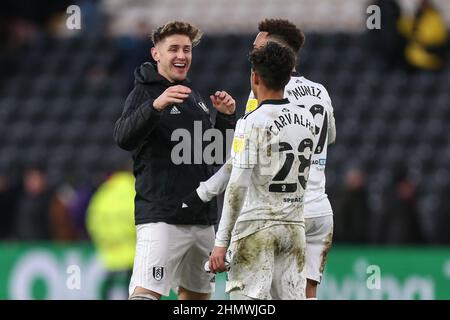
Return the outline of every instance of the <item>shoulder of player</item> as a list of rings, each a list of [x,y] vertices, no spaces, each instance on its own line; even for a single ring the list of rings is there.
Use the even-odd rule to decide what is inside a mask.
[[[318,88],[323,92],[329,97],[329,95],[327,90],[324,85],[318,82],[313,81],[304,77],[302,77],[302,81],[307,84],[314,86]]]
[[[307,85],[313,86],[317,88],[321,91],[321,94],[324,99],[327,103],[323,105],[328,111],[329,112],[334,113],[334,110],[330,96],[325,86],[320,83],[312,81],[304,77],[302,77],[302,82]]]
[[[261,105],[254,110],[251,111],[245,114],[242,118],[243,120],[250,121],[255,120],[266,113],[266,107],[269,105],[265,103]]]
[[[292,102],[285,106],[290,106],[293,111],[300,114],[304,114],[307,117],[314,119],[314,117],[311,111],[303,106],[298,105]]]
[[[268,100],[263,102],[259,107],[252,111],[245,114],[242,118],[238,120],[238,122],[236,126],[236,130],[241,131],[247,131],[253,128],[263,128],[267,126],[267,121],[273,117],[273,115],[270,115],[271,111],[274,111],[274,107],[275,108],[283,107],[283,105],[288,106],[291,104],[287,99],[281,100]]]
[[[244,120],[246,120],[253,117],[255,113],[259,108],[256,109],[251,111],[246,113],[246,114],[243,115],[241,119]]]

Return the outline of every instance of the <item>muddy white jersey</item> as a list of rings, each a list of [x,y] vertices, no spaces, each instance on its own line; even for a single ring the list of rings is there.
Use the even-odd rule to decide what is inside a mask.
[[[257,109],[247,114],[239,120],[236,126],[232,150],[233,168],[240,168],[244,169],[253,168],[251,178],[244,204],[233,231],[232,240],[236,240],[274,224],[285,223],[304,223],[303,210],[304,194],[309,174],[309,167],[312,154],[315,148],[315,125],[313,116],[308,109],[293,104],[287,99],[263,101]]]
[[[336,132],[335,122],[331,100],[327,91],[323,85],[309,80],[293,71],[290,81],[285,88],[284,97],[295,105],[304,107],[312,112],[315,122],[315,131],[317,144],[312,155],[308,181],[304,198],[304,214],[305,218],[324,216],[332,214],[332,209],[325,190],[326,179],[325,172],[327,157],[327,145],[335,142]],[[257,103],[252,93],[250,93],[246,111],[250,111],[256,107]]]

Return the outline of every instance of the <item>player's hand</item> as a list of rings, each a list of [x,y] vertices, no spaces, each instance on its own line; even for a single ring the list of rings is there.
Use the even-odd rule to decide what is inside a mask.
[[[227,248],[225,247],[221,247],[215,246],[209,258],[209,265],[211,272],[215,273],[222,272],[226,271],[227,269],[225,265],[225,259]]]
[[[174,104],[182,104],[183,100],[187,98],[191,92],[191,89],[185,86],[181,85],[175,85],[177,86],[172,86],[166,89],[158,98],[154,100],[153,107],[158,111],[162,111],[168,106]]]
[[[236,104],[234,99],[227,92],[223,91],[216,91],[216,93],[215,94],[210,96],[210,98],[215,109],[219,112],[225,114],[230,115],[235,113]]]

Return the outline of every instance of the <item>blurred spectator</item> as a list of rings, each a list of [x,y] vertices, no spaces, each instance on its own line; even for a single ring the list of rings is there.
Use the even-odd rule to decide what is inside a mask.
[[[402,19],[400,26],[403,33],[409,39],[405,49],[405,54],[406,60],[410,66],[420,69],[435,70],[442,68],[446,59],[448,44],[448,32],[446,24],[443,18],[434,5],[428,0],[422,0],[418,8],[414,19]]]
[[[0,240],[7,239],[11,238],[11,231],[13,224],[13,220],[18,198],[20,192],[19,187],[15,182],[12,177],[5,173],[0,173]]]
[[[53,15],[58,12],[65,12],[66,8],[70,5],[71,1],[67,0],[57,0],[59,1],[49,0],[32,1],[22,0],[4,0],[2,3],[2,10],[0,10],[0,47],[16,48],[33,40],[39,32],[47,27],[47,24]]]
[[[450,181],[445,187],[442,194],[440,204],[438,208],[438,211],[435,223],[436,228],[435,229],[434,237],[433,241],[438,244],[443,245],[450,245],[450,234],[449,230],[450,222],[450,201],[448,201],[446,197],[450,196]]]
[[[69,213],[74,224],[75,229],[77,234],[80,239],[88,239],[88,233],[86,229],[86,219],[87,209],[92,196],[95,191],[95,187],[91,183],[87,181],[83,181],[76,187],[72,190],[73,192],[70,202],[68,206]]]
[[[123,298],[128,297],[128,285],[132,271],[134,259],[136,241],[136,237],[134,219],[134,199],[135,195],[134,182],[134,177],[130,172],[120,171],[111,175],[111,177],[100,186],[93,196],[89,204],[87,214],[87,225],[88,231],[95,246],[98,251],[99,257],[108,273],[101,295],[103,299],[111,298],[112,289],[120,283],[123,289]]]
[[[51,230],[50,225],[49,212],[51,193],[48,187],[46,173],[42,168],[32,167],[25,171],[23,179],[23,194],[19,197],[13,232],[14,236],[19,240],[33,241],[38,240],[51,240]]]
[[[338,190],[333,200],[333,205],[335,218],[334,223],[334,238],[336,242],[347,243],[367,243],[369,239],[368,233],[368,229],[371,216],[371,211],[368,204],[367,183],[365,175],[360,169],[352,168],[346,173],[345,177],[344,186]]]
[[[381,211],[377,219],[375,219],[375,242],[383,244],[402,245],[417,244],[424,243],[425,239],[422,231],[420,227],[419,218],[416,203],[416,185],[408,178],[407,171],[404,167],[397,166],[394,171],[392,184],[386,189],[382,197]]]
[[[138,20],[135,24],[131,34],[122,36],[119,41],[120,53],[120,60],[123,61],[123,65],[124,69],[122,73],[127,77],[126,84],[127,82],[127,92],[131,91],[134,86],[134,70],[144,62],[153,60],[150,52],[152,45],[150,37],[150,28],[146,21],[142,20]]]
[[[78,236],[76,228],[69,211],[69,207],[72,200],[73,202],[74,193],[69,185],[64,185],[58,189],[51,200],[49,213],[53,240],[60,241],[73,241],[78,239]]]
[[[44,27],[51,16],[57,12],[65,11],[65,9],[74,1],[64,0],[60,0],[56,1],[52,0],[41,0],[36,2],[25,0],[4,0],[2,3],[2,8],[0,16],[5,19],[9,18],[10,19],[20,18],[31,22],[40,27]]]
[[[401,17],[401,9],[396,0],[378,0],[371,3],[377,5],[380,9],[381,15],[380,20],[381,28],[377,29],[369,30],[368,35],[369,48],[374,53],[380,56],[385,62],[387,68],[392,68],[404,65],[404,50],[406,41],[399,31],[397,26]]]

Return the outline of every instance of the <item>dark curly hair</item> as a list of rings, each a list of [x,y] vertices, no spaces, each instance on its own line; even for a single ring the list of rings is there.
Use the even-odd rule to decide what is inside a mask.
[[[187,22],[177,21],[170,21],[164,25],[159,27],[152,33],[151,37],[154,44],[155,45],[167,37],[176,34],[180,34],[188,36],[192,42],[192,46],[196,46],[199,43],[202,36],[202,32],[198,28]]]
[[[251,64],[253,71],[259,74],[267,88],[274,90],[282,90],[290,80],[291,72],[295,65],[295,55],[293,51],[286,46],[283,46],[278,43],[270,40],[266,45],[252,50],[249,55],[249,60]]]
[[[279,40],[290,47],[297,54],[303,45],[305,41],[305,36],[301,30],[288,20],[280,19],[266,19],[258,23],[258,28],[260,32],[268,32],[269,36],[275,39],[275,40]]]

